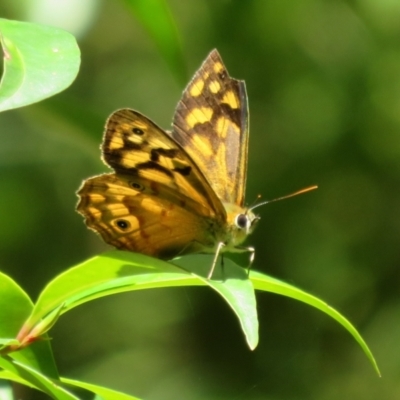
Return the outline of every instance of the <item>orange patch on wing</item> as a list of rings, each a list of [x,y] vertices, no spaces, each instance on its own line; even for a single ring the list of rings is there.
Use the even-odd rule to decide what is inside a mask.
[[[221,88],[221,86],[218,81],[211,81],[209,84],[209,89],[213,94],[214,92],[214,94],[219,92]]]
[[[147,154],[143,152],[143,154],[139,153],[135,154],[135,157],[130,156],[130,150],[121,152],[120,163],[124,168],[135,168],[138,163],[143,162],[148,160],[148,154]]]
[[[210,121],[213,114],[213,110],[211,108],[207,107],[202,107],[200,108],[196,108],[191,111],[186,117],[186,122],[188,123],[189,127],[193,128],[197,123],[202,123]]]
[[[128,140],[133,143],[139,145],[143,143],[143,137],[138,135],[132,134],[128,136],[127,135],[127,140]]]
[[[213,153],[210,141],[204,136],[194,135],[192,137],[193,144],[198,150],[200,152],[206,157],[210,157],[213,156]],[[198,166],[201,168],[201,165]]]
[[[220,71],[224,69],[223,65],[219,62],[216,62],[214,65],[214,71],[215,73],[219,73]]]
[[[109,145],[109,149],[112,150],[116,150],[122,148],[124,145],[123,141],[120,136],[115,136],[110,140]]]
[[[217,132],[220,138],[226,138],[227,134],[228,124],[230,121],[226,119],[226,118],[222,116],[217,120],[216,129]]]
[[[106,198],[106,197],[100,194],[94,193],[92,193],[87,195],[88,199],[88,202],[94,205],[97,205],[105,202]]]
[[[222,103],[225,103],[229,105],[232,109],[236,109],[239,108],[240,105],[238,100],[234,92],[230,91],[229,91],[225,93],[222,100]]]
[[[191,84],[189,91],[190,95],[194,97],[198,97],[202,92],[204,87],[204,81],[201,79],[199,79]]]

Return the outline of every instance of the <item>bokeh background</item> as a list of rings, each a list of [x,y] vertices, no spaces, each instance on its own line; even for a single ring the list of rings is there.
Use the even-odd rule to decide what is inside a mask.
[[[254,268],[284,280],[322,298],[350,319],[363,335],[377,359],[383,375],[379,379],[354,339],[332,319],[304,304],[272,294],[259,294],[260,344],[253,353],[248,349],[235,317],[222,300],[207,288],[182,288],[137,292],[109,297],[84,305],[63,316],[50,333],[58,367],[63,375],[108,386],[149,400],[198,399],[400,399],[400,187],[400,2],[387,0],[277,0],[231,1],[170,0],[166,2],[180,37],[189,79],[212,48],[218,48],[231,75],[247,82],[251,123],[247,199],[251,204],[259,193],[267,200],[318,183],[318,191],[257,209],[263,218],[249,242],[257,249]],[[34,299],[48,280],[69,267],[109,248],[94,234],[85,228],[81,217],[75,213],[76,191],[83,178],[106,171],[98,152],[105,120],[114,109],[126,107],[136,108],[167,129],[186,79],[177,79],[152,39],[125,1],[16,1],[2,0],[2,17],[60,26],[76,35],[83,55],[80,75],[67,91],[40,103],[0,115],[0,268],[20,283]]]

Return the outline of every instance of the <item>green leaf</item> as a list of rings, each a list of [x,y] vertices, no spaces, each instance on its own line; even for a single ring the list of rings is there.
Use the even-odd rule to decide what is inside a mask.
[[[80,53],[74,37],[69,33],[57,28],[23,22],[0,19],[0,33],[4,56],[4,70],[0,86],[0,111],[21,107],[47,98],[67,88],[73,81],[78,73],[80,62]]]
[[[212,264],[214,256],[196,255],[184,256],[178,260],[173,260],[174,264],[180,265],[185,268],[197,274],[204,283],[212,288],[223,297],[238,317],[242,329],[245,335],[248,344],[251,350],[255,349],[258,343],[258,321],[255,292],[251,282],[248,278],[246,270],[236,264],[228,258],[224,258],[224,265],[223,270],[216,269],[211,280],[204,278],[208,273]]]
[[[165,0],[124,0],[128,7],[141,23],[150,35],[178,81],[181,85],[185,85],[188,81],[187,72],[182,51],[181,42],[175,22],[169,9],[168,4]]]
[[[176,265],[143,255],[121,251],[111,251],[87,261],[61,274],[48,284],[39,297],[32,313],[24,327],[25,336],[30,340],[43,333],[54,323],[53,319],[78,305],[94,299],[116,293],[134,290],[177,286],[208,285],[219,293],[228,303],[238,316],[250,347],[254,350],[258,341],[258,326],[255,302],[254,290],[243,269],[227,260],[224,273],[225,281],[208,280],[204,277],[210,268],[212,257],[201,255],[188,256],[176,261]],[[177,264],[185,266],[186,270],[178,267]]]
[[[0,367],[9,372],[4,376],[8,379],[21,383],[27,384],[47,394],[51,397],[60,400],[79,400],[77,397],[67,391],[56,381],[50,379],[33,368],[20,362],[11,359],[7,357],[0,357]]]
[[[270,292],[286,296],[305,303],[322,311],[340,323],[353,337],[359,344],[379,376],[380,376],[380,371],[371,351],[361,336],[353,325],[343,316],[341,314],[326,303],[316,297],[309,294],[289,284],[255,271],[250,271],[250,278],[255,288],[259,290]]]
[[[16,338],[17,335],[21,327],[32,311],[33,304],[29,297],[18,284],[5,274],[0,272],[0,338]]]
[[[21,349],[13,352],[9,354],[11,358],[28,366],[32,368],[53,379],[57,379],[59,377],[56,365],[54,360],[52,351],[50,345],[49,337],[45,335],[36,342],[32,343],[28,346]]]
[[[119,392],[100,386],[87,383],[79,381],[66,378],[61,378],[62,382],[70,385],[85,389],[99,396],[104,400],[140,400],[139,398],[132,396]]]
[[[0,379],[19,383],[26,386],[36,389],[35,385],[34,385],[30,382],[24,379],[16,373],[12,372],[8,370],[0,370]],[[0,396],[1,400],[4,400],[1,398]]]
[[[32,311],[33,305],[29,297],[16,282],[6,275],[0,272],[0,341],[3,352],[9,346],[17,348],[20,342],[17,338],[24,323]],[[26,348],[10,353],[13,358],[33,367],[54,378],[58,377],[49,343],[46,341],[42,341],[33,344]]]
[[[2,352],[2,350],[7,349],[11,347],[16,347],[20,346],[20,344],[19,340],[12,338],[0,338],[0,355]]]
[[[160,287],[191,285],[202,285],[201,279],[171,264],[144,255],[121,251],[110,251],[86,261],[66,271],[58,276],[48,284],[40,295],[31,315],[25,325],[25,330],[29,331],[44,318],[62,305],[61,314],[85,302],[101,297],[126,291]]]

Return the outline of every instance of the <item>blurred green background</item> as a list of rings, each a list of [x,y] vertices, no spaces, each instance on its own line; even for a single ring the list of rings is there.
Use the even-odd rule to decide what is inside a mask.
[[[259,193],[267,200],[318,183],[318,191],[257,209],[263,218],[248,243],[257,248],[254,268],[298,286],[327,301],[355,324],[377,358],[383,377],[379,379],[359,347],[345,330],[324,314],[295,301],[274,295],[259,294],[260,344],[254,352],[249,351],[234,315],[216,294],[204,288],[185,288],[129,293],[95,301],[67,313],[50,332],[56,360],[63,375],[105,385],[149,400],[250,399],[400,399],[400,251],[400,2],[388,0],[357,0],[347,1],[299,0],[218,1],[172,0],[167,3],[181,39],[189,79],[212,48],[218,48],[232,77],[246,80],[250,107],[250,140],[247,201],[251,204]],[[98,152],[105,120],[113,110],[127,106],[139,110],[167,129],[185,83],[171,70],[149,34],[125,1],[24,1],[2,0],[2,17],[59,26],[76,35],[82,52],[82,69],[70,89],[41,103],[0,114],[0,269],[13,277],[35,298],[48,280],[67,268],[108,248],[95,234],[85,228],[81,216],[75,213],[76,191],[83,178],[106,171]]]

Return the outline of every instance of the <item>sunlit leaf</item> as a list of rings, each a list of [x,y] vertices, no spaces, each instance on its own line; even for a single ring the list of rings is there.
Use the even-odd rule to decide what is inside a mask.
[[[3,51],[4,63],[4,69],[0,87],[0,111],[21,107],[42,100],[62,91],[70,85],[77,75],[80,63],[80,53],[74,37],[67,32],[56,28],[30,23],[0,19],[0,34]]]
[[[104,387],[83,382],[66,378],[62,378],[62,382],[66,383],[72,386],[75,386],[80,388],[85,389],[96,394],[96,395],[101,396],[101,399],[106,400],[141,400],[137,397],[131,396],[126,394],[109,389]]]
[[[21,383],[26,384],[47,394],[51,397],[60,400],[79,400],[77,397],[67,391],[59,384],[55,381],[50,379],[33,368],[15,360],[11,360],[10,358],[0,357],[0,367],[4,369],[7,373],[3,375],[0,374],[0,377],[5,377],[8,379]]]
[[[361,336],[352,324],[343,316],[341,314],[326,303],[314,296],[309,294],[304,291],[286,283],[276,279],[255,271],[250,271],[250,278],[254,285],[255,289],[278,294],[298,300],[318,309],[331,317],[341,324],[353,337],[358,343],[370,361],[379,376],[381,374],[375,359],[371,351]]]
[[[215,271],[211,281],[203,277],[208,275],[213,260],[213,256],[196,255],[189,255],[173,262],[195,273],[208,285],[223,297],[235,313],[238,318],[250,349],[254,350],[257,346],[259,337],[258,332],[258,320],[255,294],[253,286],[247,276],[247,272],[228,258],[224,259],[224,266],[222,270]]]
[[[23,323],[32,311],[33,304],[26,292],[14,281],[10,277],[5,274],[0,272],[0,338],[15,338],[17,335]]]
[[[17,348],[20,341],[16,338],[25,321],[28,317],[32,310],[33,304],[27,295],[18,284],[5,274],[0,273],[0,335],[2,347],[4,348],[12,346]],[[48,341],[43,341],[35,343],[23,349],[11,353],[11,357],[44,373],[53,378],[58,376],[51,350]]]
[[[19,339],[29,341],[42,334],[53,324],[58,316],[79,305],[94,299],[117,293],[135,290],[154,288],[201,285],[208,285],[219,293],[228,303],[238,317],[250,348],[254,349],[258,341],[258,323],[254,290],[243,269],[227,260],[225,267],[223,280],[214,279],[210,280],[205,278],[211,264],[212,257],[199,255],[186,257],[176,261],[176,265],[143,255],[120,251],[112,251],[89,260],[64,272],[47,285],[41,294],[30,317],[24,326],[25,337]]]

